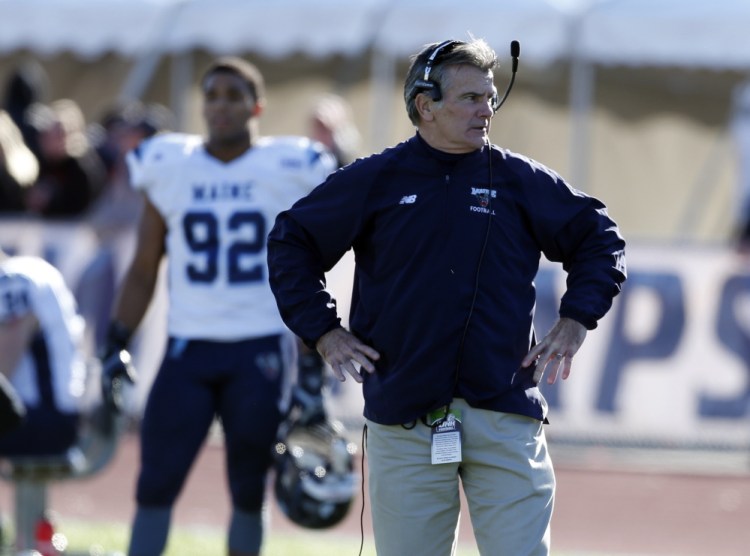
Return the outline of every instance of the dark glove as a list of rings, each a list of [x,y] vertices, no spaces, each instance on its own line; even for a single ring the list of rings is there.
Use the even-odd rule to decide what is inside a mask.
[[[299,368],[298,381],[293,390],[293,405],[298,411],[298,421],[302,424],[309,425],[325,421],[326,415],[322,393],[323,385],[323,373],[324,363],[322,357],[315,351],[300,355],[298,364]]]
[[[102,399],[108,410],[118,413],[122,412],[124,404],[123,395],[123,388],[125,381],[133,385],[137,379],[137,374],[132,362],[130,354],[126,348],[132,333],[120,323],[114,322],[109,325],[106,342],[101,358],[101,383]]]

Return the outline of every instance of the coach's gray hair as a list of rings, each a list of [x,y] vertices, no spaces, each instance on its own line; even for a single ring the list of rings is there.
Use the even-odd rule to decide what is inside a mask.
[[[429,77],[431,82],[435,82],[442,92],[446,87],[445,69],[450,66],[461,65],[467,65],[475,67],[483,71],[490,71],[495,69],[498,64],[497,55],[484,39],[471,38],[468,42],[457,41],[456,45],[439,54],[434,62]],[[420,118],[415,101],[416,97],[420,92],[430,92],[416,84],[423,79],[429,56],[440,43],[434,43],[425,46],[420,52],[412,57],[410,66],[404,84],[404,98],[409,119],[415,125],[419,124]]]

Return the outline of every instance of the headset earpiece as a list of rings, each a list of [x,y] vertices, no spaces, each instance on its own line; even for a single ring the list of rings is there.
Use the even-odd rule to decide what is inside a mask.
[[[429,54],[427,58],[423,79],[417,80],[415,84],[416,95],[421,92],[429,93],[432,100],[436,102],[442,100],[442,93],[437,82],[430,80],[430,75],[434,64],[441,52],[450,52],[456,45],[463,44],[462,41],[452,40],[446,40],[436,46]]]
[[[415,82],[415,87],[417,90],[417,94],[423,92],[429,94],[433,101],[439,101],[442,97],[442,95],[438,84],[432,81],[419,80]]]

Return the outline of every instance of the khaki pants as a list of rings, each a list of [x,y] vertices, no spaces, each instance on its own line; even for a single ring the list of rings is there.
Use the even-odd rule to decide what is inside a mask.
[[[451,407],[461,409],[463,431],[462,462],[431,465],[430,428],[419,422],[411,431],[399,426],[386,426],[367,421],[367,454],[369,485],[377,556],[448,556],[455,553],[460,509],[459,478],[467,500],[471,521],[480,554],[484,556],[544,556],[549,554],[551,520],[555,487],[555,478],[541,422],[522,416],[470,408],[462,399],[456,399]]]

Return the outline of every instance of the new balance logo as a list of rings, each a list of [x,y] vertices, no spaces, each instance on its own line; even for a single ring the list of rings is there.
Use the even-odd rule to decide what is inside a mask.
[[[413,204],[416,202],[417,196],[418,195],[410,195],[402,197],[399,203],[401,205],[409,204]]]

